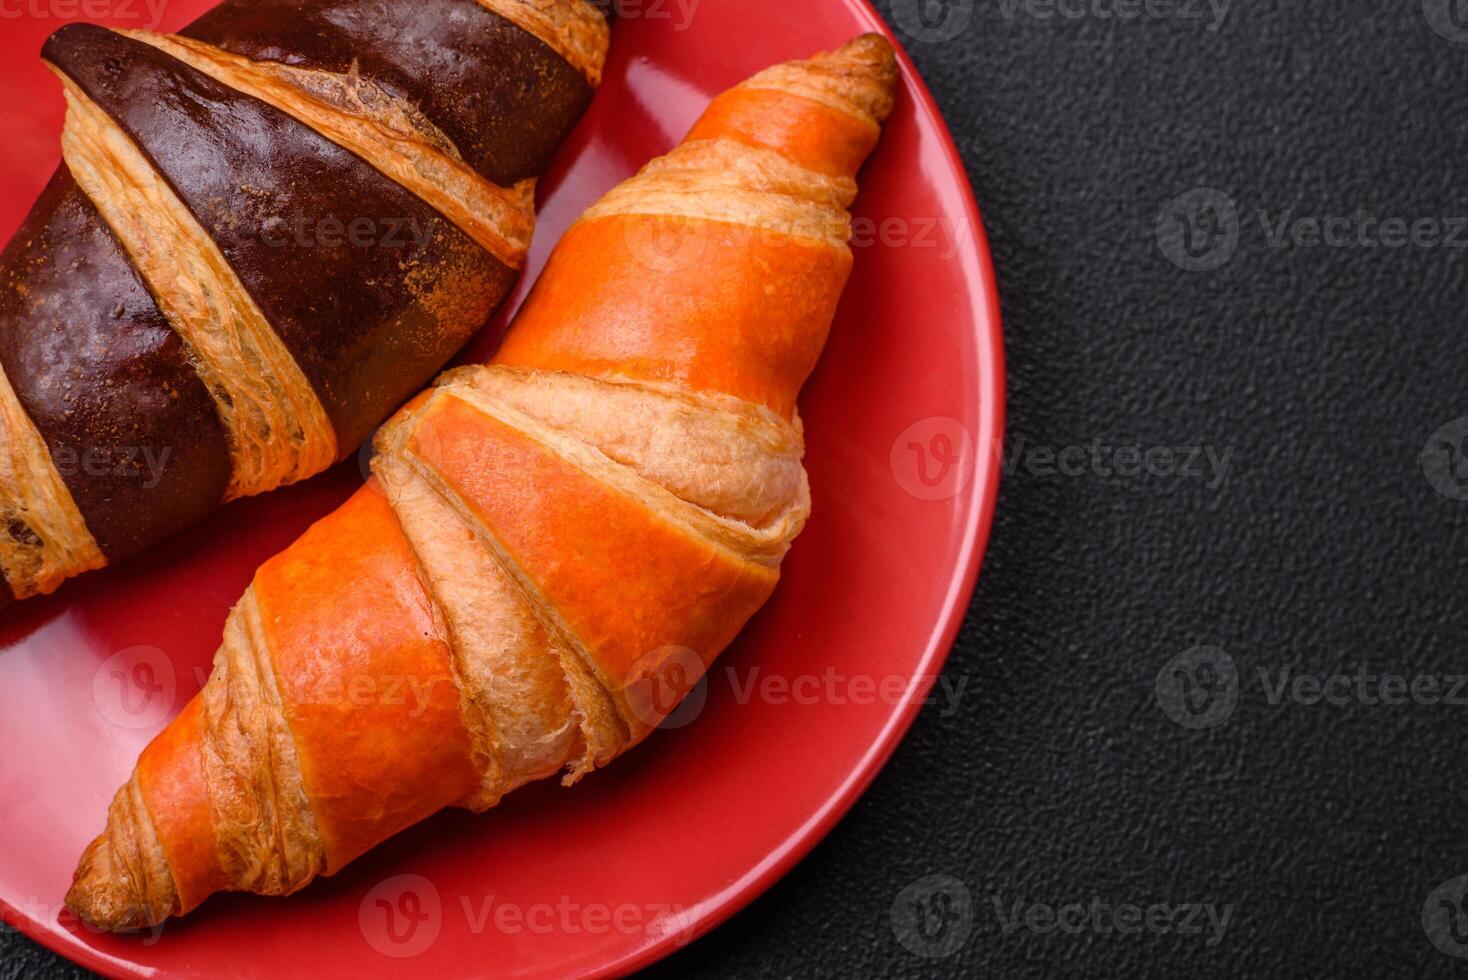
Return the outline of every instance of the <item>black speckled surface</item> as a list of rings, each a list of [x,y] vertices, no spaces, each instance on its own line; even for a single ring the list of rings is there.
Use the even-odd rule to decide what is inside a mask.
[[[939,0],[928,23],[973,7],[970,26],[952,41],[909,44],[959,139],[992,239],[1006,314],[1013,460],[978,593],[948,670],[970,677],[969,694],[948,718],[930,708],[865,798],[809,859],[743,914],[653,971],[667,977],[955,976],[1105,980],[1449,977],[1468,968],[1430,942],[1422,911],[1436,887],[1468,872],[1464,785],[1455,760],[1468,717],[1468,689],[1439,703],[1371,704],[1381,679],[1331,687],[1337,705],[1273,693],[1282,676],[1372,673],[1452,687],[1468,667],[1468,503],[1454,499],[1463,432],[1438,429],[1468,414],[1464,302],[1468,238],[1466,167],[1468,42],[1467,9],[1457,30],[1446,0],[1233,1],[1219,31],[1207,3],[1058,0],[1067,17],[1042,0]],[[945,958],[914,955],[891,927],[891,905],[912,882],[939,873],[962,881],[973,899],[966,942]],[[1211,905],[1228,928],[1124,934],[1096,929],[1091,903],[1116,907]],[[1205,447],[1195,475],[1098,476],[1095,447]],[[1156,227],[1211,203],[1221,236],[1193,240],[1207,266],[1237,237],[1233,257],[1212,271],[1185,272],[1165,256]],[[20,938],[0,936],[0,979],[76,973]],[[1283,216],[1334,218],[1335,246],[1274,245],[1269,231]],[[1439,220],[1442,243],[1387,245],[1376,220]],[[1005,927],[1019,911],[1086,904],[1086,923],[1067,912],[1068,932]],[[1191,715],[1176,677],[1230,679],[1235,683]],[[1086,446],[1081,476],[1052,475],[1043,451]],[[1172,199],[1201,186],[1223,191],[1239,216],[1233,225],[1223,197]],[[1104,18],[1119,5],[1143,16]],[[1438,941],[1457,948],[1439,918]]]

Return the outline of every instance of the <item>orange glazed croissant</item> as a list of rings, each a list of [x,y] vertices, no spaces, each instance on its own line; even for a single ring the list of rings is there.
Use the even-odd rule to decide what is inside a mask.
[[[891,108],[897,67],[889,44],[872,34],[830,55],[769,69],[716,99],[680,147],[601,199],[567,234],[494,362],[451,372],[402,411],[379,436],[373,478],[356,496],[262,568],[229,618],[209,683],[145,752],[109,810],[107,830],[84,853],[67,902],[93,924],[114,929],[151,925],[191,910],[219,890],[287,895],[446,806],[486,810],[516,787],[563,771],[568,785],[643,740],[773,592],[782,560],[810,511],[796,396],[819,357],[853,261],[847,242],[856,175]]]

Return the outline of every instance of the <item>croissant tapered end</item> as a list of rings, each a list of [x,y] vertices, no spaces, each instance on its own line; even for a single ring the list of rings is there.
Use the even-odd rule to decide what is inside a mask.
[[[88,923],[96,927],[118,932],[148,928],[163,922],[172,913],[170,908],[157,908],[142,895],[136,878],[119,858],[106,834],[93,841],[85,851],[77,869],[73,884],[66,897],[66,905],[73,909]]]
[[[142,910],[130,885],[132,879],[118,868],[114,853],[105,835],[98,837],[88,846],[81,859],[71,888],[66,895],[66,904],[90,923],[107,928],[126,928],[144,925]]]
[[[690,132],[684,142],[725,139],[778,152],[801,167],[827,176],[853,178],[879,141],[881,126],[893,110],[898,67],[895,51],[885,38],[874,33],[860,36],[834,52],[770,67],[716,98]]]
[[[793,69],[804,72],[820,93],[843,104],[849,111],[869,117],[873,123],[880,124],[888,119],[894,107],[894,92],[898,69],[896,54],[890,42],[880,34],[870,33],[856,38],[832,53],[818,55],[806,62],[774,68],[763,74],[779,74],[784,70]]]

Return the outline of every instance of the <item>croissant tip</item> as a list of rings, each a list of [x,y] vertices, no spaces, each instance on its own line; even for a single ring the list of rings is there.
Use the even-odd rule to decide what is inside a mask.
[[[894,47],[886,37],[873,31],[853,38],[835,53],[839,56],[843,56],[849,59],[867,62],[877,66],[886,66],[896,71],[896,55]]]
[[[104,834],[92,842],[84,852],[64,902],[89,925],[106,931],[117,932],[143,929],[158,924],[145,903],[137,901],[132,889],[127,886],[128,877],[113,867],[113,852],[107,838]]]
[[[839,73],[857,84],[847,92],[848,96],[860,100],[864,108],[878,124],[885,122],[892,112],[898,72],[898,61],[895,48],[885,36],[875,33],[867,33],[854,38],[835,51],[815,59],[836,68]]]

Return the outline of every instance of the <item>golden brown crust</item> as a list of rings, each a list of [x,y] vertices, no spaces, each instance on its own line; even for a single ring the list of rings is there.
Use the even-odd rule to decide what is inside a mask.
[[[879,35],[869,34],[856,39],[836,52],[818,55],[807,61],[777,65],[758,73],[739,87],[745,89],[770,89],[800,96],[855,116],[875,127],[888,118],[894,106],[894,90],[897,73],[896,57],[890,43]]]
[[[464,384],[507,404],[554,431],[574,437],[693,506],[729,520],[766,530],[792,508],[809,508],[803,465],[804,443],[798,427],[766,409],[736,399],[635,382],[620,383],[559,372],[466,368],[447,372],[440,384]]]
[[[805,238],[844,249],[851,237],[851,218],[845,209],[856,196],[855,180],[825,176],[798,166],[776,152],[722,139],[686,143],[650,164],[635,177],[613,189],[587,211],[580,220],[589,221],[619,215],[645,215],[717,221],[771,234]]]
[[[234,469],[228,499],[256,494],[315,475],[328,467],[338,455],[335,433],[319,397],[217,245],[127,134],[68,77],[57,71],[64,84],[68,110],[62,141],[64,159],[80,186],[100,212],[150,286],[163,313],[193,351],[196,367],[213,397],[229,438]]]
[[[484,7],[515,24],[540,39],[586,77],[592,86],[600,85],[603,66],[610,41],[610,29],[605,17],[584,0],[478,0]]]
[[[20,403],[4,371],[0,367],[0,572],[17,599],[53,592],[66,578],[107,564],[51,456],[50,450]]]
[[[449,636],[465,714],[482,776],[480,790],[463,805],[477,811],[488,809],[514,788],[566,768],[570,781],[609,759],[625,740],[605,692],[523,584],[490,532],[455,496],[426,461],[414,456],[405,446],[414,424],[405,416],[384,432],[373,466],[412,545],[421,574]]]
[[[90,922],[106,922],[112,930],[138,929],[159,923],[178,911],[178,897],[170,870],[135,776],[118,792],[109,809],[108,830],[86,849],[78,869],[76,882],[66,897],[66,903]]]
[[[205,738],[202,747],[203,765],[211,796],[221,864],[237,888],[260,894],[281,895],[293,892],[325,869],[324,849],[302,782],[297,752],[284,718],[281,697],[270,665],[254,591],[250,589],[231,613],[210,679],[202,694]]]

